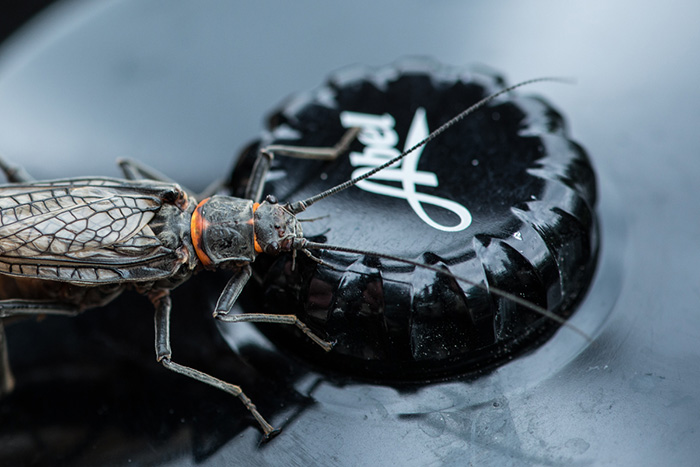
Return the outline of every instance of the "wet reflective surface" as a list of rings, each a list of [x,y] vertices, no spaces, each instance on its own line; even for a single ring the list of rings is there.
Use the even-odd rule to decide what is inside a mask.
[[[73,1],[60,4],[0,48],[0,152],[40,178],[82,175],[118,175],[113,160],[123,155],[140,159],[198,190],[230,169],[236,152],[258,134],[263,116],[286,95],[318,85],[329,71],[354,63],[384,64],[410,53],[424,53],[451,64],[485,63],[505,72],[510,82],[542,75],[574,76],[578,85],[538,87],[568,119],[574,139],[584,144],[598,172],[602,247],[597,275],[573,322],[595,338],[591,344],[563,328],[543,347],[481,378],[408,386],[381,385],[324,371],[271,347],[252,329],[219,333],[207,313],[227,277],[204,276],[174,293],[173,344],[174,360],[193,365],[243,385],[262,411],[283,433],[266,445],[238,401],[162,369],[154,362],[152,311],[144,298],[134,296],[74,319],[16,323],[6,327],[18,390],[0,403],[0,465],[192,465],[311,463],[354,465],[363,463],[529,465],[608,464],[693,464],[700,455],[697,443],[700,375],[700,316],[697,312],[699,218],[696,214],[700,178],[697,87],[698,63],[685,51],[700,40],[695,6],[647,8],[631,2],[539,3],[473,6],[454,2],[406,7],[404,2],[336,6],[299,3],[247,8],[129,1],[92,3]],[[240,357],[229,350],[231,342],[240,349]]]

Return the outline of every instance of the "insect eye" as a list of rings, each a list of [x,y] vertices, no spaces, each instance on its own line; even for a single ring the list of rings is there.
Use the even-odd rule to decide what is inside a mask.
[[[277,204],[278,202],[277,198],[275,196],[271,195],[267,195],[266,197],[266,201],[270,204]]]

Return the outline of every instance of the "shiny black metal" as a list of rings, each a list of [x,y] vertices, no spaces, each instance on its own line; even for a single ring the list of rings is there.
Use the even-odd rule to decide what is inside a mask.
[[[256,262],[255,286],[243,299],[245,310],[296,314],[317,332],[337,342],[333,353],[324,356],[285,329],[264,329],[276,343],[330,369],[373,379],[423,380],[483,370],[506,361],[548,339],[558,324],[489,291],[489,287],[505,290],[567,318],[586,291],[596,265],[598,246],[595,174],[585,151],[568,137],[563,117],[543,99],[512,94],[489,104],[422,149],[422,153],[373,183],[375,192],[354,188],[337,194],[307,212],[309,217],[323,217],[305,227],[307,235],[323,242],[386,253],[437,266],[486,287],[480,289],[425,270],[365,256],[323,251],[320,258],[334,267],[328,268],[301,257],[293,269],[290,256]],[[334,74],[323,88],[293,97],[269,118],[269,133],[245,151],[230,183],[242,190],[260,145],[330,146],[351,126],[366,124],[347,156],[332,162],[277,158],[265,189],[280,199],[300,199],[330,187],[410,145],[408,134],[425,121],[430,132],[466,107],[505,86],[502,77],[439,64],[427,59],[407,59],[377,69],[356,67]],[[437,204],[443,200],[465,206],[471,214],[471,224],[460,232],[447,230],[465,219]],[[410,205],[411,190],[421,196]],[[393,192],[393,196],[381,196],[378,191]],[[436,186],[427,186],[430,175]]]

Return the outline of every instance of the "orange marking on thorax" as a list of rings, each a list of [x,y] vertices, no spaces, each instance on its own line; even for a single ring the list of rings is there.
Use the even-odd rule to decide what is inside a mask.
[[[255,233],[254,234],[254,248],[257,254],[258,253],[263,253],[263,251],[258,242]],[[253,215],[256,211],[260,205],[259,203],[254,203],[253,206]],[[250,224],[254,225],[254,215],[253,216],[249,222]]]
[[[204,205],[210,198],[206,198],[199,203],[192,214],[191,221],[191,238],[197,256],[200,261],[206,268],[210,268],[212,266],[213,262],[203,250],[203,238],[202,236],[208,225],[204,218],[202,216],[201,211]]]

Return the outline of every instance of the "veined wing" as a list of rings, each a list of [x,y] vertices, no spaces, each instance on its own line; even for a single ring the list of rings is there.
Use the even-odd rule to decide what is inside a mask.
[[[115,179],[72,179],[0,187],[0,272],[44,278],[55,278],[61,280],[82,279],[79,268],[86,265],[87,281],[119,274],[114,268],[102,268],[98,265],[119,265],[145,261],[163,254],[163,246],[147,225],[164,202],[159,194],[173,186],[154,183],[148,186]]]

